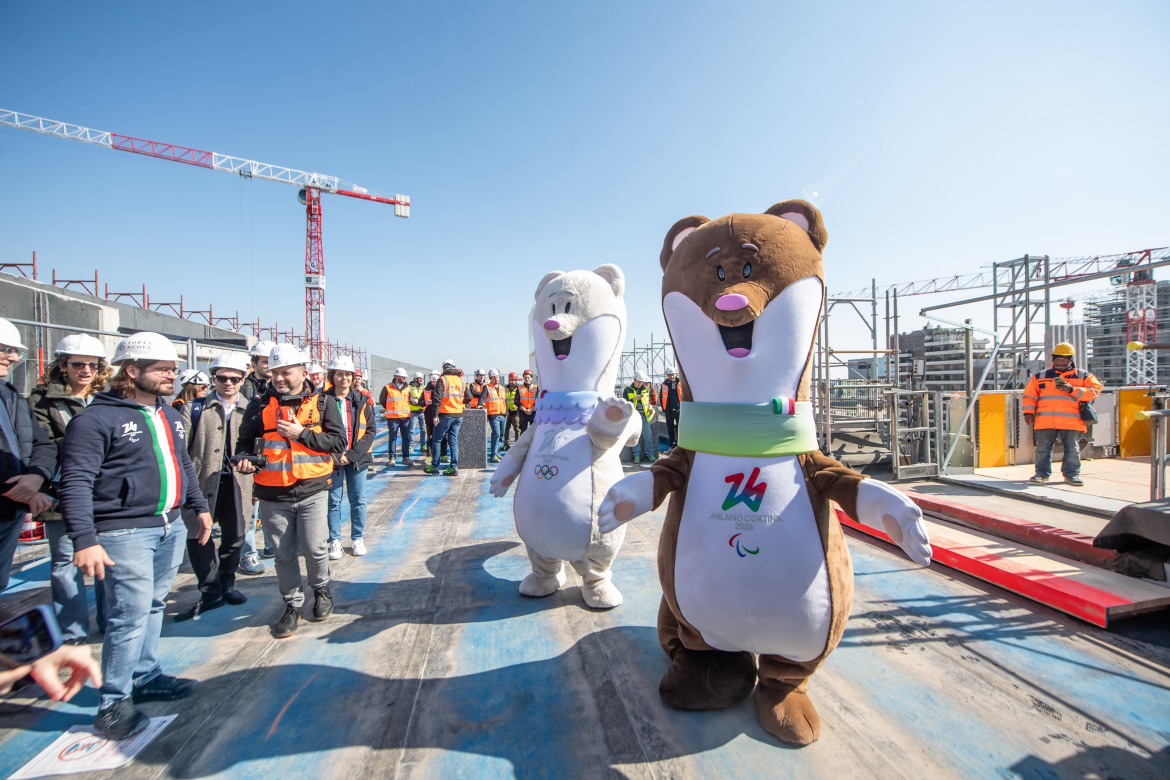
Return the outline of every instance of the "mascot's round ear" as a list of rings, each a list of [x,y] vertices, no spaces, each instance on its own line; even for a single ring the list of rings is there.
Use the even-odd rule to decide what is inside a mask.
[[[610,287],[616,297],[622,297],[624,293],[624,275],[620,268],[613,264],[604,264],[592,270],[593,272],[602,278]]]
[[[546,285],[555,279],[563,276],[565,272],[559,271],[552,271],[545,275],[540,282],[537,287],[534,295],[534,299],[539,299],[541,292]]]
[[[822,252],[827,242],[827,232],[824,226],[822,215],[812,204],[800,199],[794,199],[777,203],[764,212],[787,220],[798,226],[807,233],[818,252]]]
[[[673,252],[687,235],[700,226],[710,221],[707,217],[694,215],[679,220],[667,233],[660,256],[660,265],[664,271]]]

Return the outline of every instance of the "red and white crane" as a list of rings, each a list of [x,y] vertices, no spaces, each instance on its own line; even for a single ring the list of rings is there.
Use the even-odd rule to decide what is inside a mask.
[[[0,125],[199,167],[298,186],[300,202],[306,207],[305,300],[306,331],[305,346],[314,360],[323,361],[334,357],[331,346],[325,341],[325,279],[322,234],[321,193],[329,193],[395,206],[395,216],[409,218],[410,198],[403,194],[383,195],[336,177],[293,169],[218,153],[142,139],[0,108]]]

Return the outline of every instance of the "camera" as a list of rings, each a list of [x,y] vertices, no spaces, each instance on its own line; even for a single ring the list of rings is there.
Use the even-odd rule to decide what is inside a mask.
[[[250,463],[258,470],[263,469],[266,465],[268,460],[266,455],[263,454],[264,440],[261,436],[254,439],[252,448],[253,452],[260,451],[262,454],[241,454],[233,455],[229,460],[232,465],[244,462]]]

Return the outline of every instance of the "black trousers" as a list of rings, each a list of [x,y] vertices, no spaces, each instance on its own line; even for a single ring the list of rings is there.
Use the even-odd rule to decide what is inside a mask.
[[[521,434],[534,422],[535,416],[535,411],[529,413],[522,409],[519,410],[519,430]]]
[[[217,557],[213,537],[203,544],[189,535],[186,545],[188,554],[204,601],[215,601],[221,599],[226,591],[234,586],[236,574],[241,559],[243,538],[241,531],[241,519],[236,503],[234,478],[229,474],[224,474],[221,478],[212,517],[221,529],[220,545]]]
[[[667,408],[664,412],[664,415],[667,429],[669,445],[672,448],[677,446],[677,432],[680,413],[680,409],[676,408],[672,409]]]

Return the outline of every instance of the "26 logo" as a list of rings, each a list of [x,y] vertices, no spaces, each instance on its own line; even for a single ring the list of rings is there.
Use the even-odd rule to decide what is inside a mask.
[[[534,472],[538,479],[550,480],[558,475],[559,471],[558,467],[546,465],[535,465]]]
[[[759,512],[767,485],[765,482],[755,483],[760,474],[760,470],[757,466],[752,471],[745,485],[743,472],[725,477],[725,482],[732,485],[730,490],[722,505],[722,510],[727,511],[739,503],[743,503],[753,512]],[[744,489],[737,493],[742,485]]]

